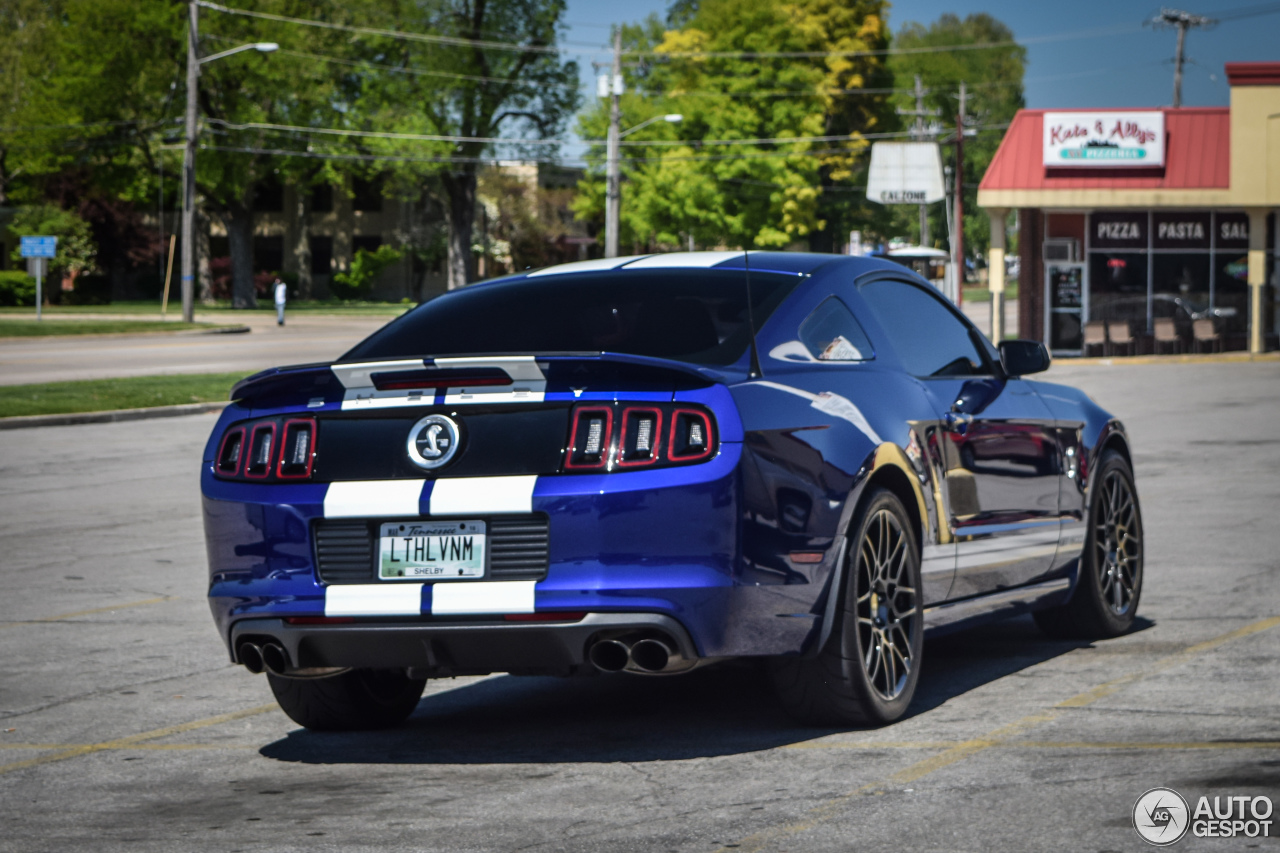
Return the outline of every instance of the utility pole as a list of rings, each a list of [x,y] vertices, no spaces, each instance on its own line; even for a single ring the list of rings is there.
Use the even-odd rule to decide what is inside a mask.
[[[953,256],[956,272],[956,304],[961,304],[965,269],[964,262],[964,237],[963,233],[964,221],[963,191],[964,173],[964,142],[967,102],[967,89],[965,81],[960,81],[956,121],[956,159],[954,175],[954,238],[952,242]]]
[[[192,322],[194,318],[194,279],[196,262],[195,255],[195,220],[194,201],[196,188],[195,167],[197,136],[197,100],[200,63],[198,53],[198,2],[190,0],[185,128],[185,144],[183,168],[183,202],[180,279],[182,299],[182,314],[184,322]]]
[[[1181,90],[1183,73],[1185,40],[1188,29],[1195,27],[1211,28],[1217,24],[1218,20],[1176,9],[1162,8],[1158,14],[1151,19],[1147,23],[1157,28],[1175,27],[1178,31],[1176,48],[1173,99],[1172,105],[1175,109],[1181,106]]]
[[[912,141],[927,141],[932,134],[930,129],[926,127],[925,122],[926,117],[939,115],[939,110],[926,110],[924,106],[924,97],[930,91],[923,87],[921,75],[916,74],[914,82],[914,93],[916,104],[915,110],[898,110],[898,115],[913,116],[914,120],[910,133]],[[922,203],[919,207],[920,241],[920,246],[928,246],[931,242],[929,233],[928,214],[928,206]]]
[[[618,256],[620,218],[620,165],[619,161],[620,135],[620,108],[619,97],[621,93],[621,27],[615,27],[613,34],[613,52],[611,70],[608,82],[610,101],[610,120],[607,138],[606,217],[605,257],[614,258]]]

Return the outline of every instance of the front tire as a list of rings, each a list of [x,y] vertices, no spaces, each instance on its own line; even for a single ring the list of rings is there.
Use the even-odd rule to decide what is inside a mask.
[[[387,728],[403,722],[415,709],[425,687],[425,680],[409,679],[402,670],[353,669],[336,675],[320,678],[286,678],[267,673],[268,681],[279,705],[293,721],[309,729],[324,731],[348,731]]]
[[[908,513],[894,493],[877,488],[868,496],[867,503],[853,525],[845,555],[842,588],[831,591],[839,597],[836,622],[826,644],[815,658],[778,658],[771,662],[771,674],[783,705],[793,716],[813,725],[886,724],[899,719],[908,709],[918,681],[923,644],[923,616],[919,552]]]
[[[1075,588],[1066,604],[1034,613],[1035,620],[1043,632],[1055,638],[1102,639],[1118,636],[1130,630],[1135,619],[1143,581],[1144,544],[1141,514],[1131,468],[1123,456],[1115,450],[1104,451],[1097,468],[1095,493],[1089,511],[1089,527]]]

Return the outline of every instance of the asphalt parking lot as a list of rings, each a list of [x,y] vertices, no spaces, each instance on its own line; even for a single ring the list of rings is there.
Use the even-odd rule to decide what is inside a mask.
[[[1126,421],[1133,439],[1147,538],[1146,586],[1133,634],[1096,644],[1049,641],[1025,618],[928,644],[919,692],[907,719],[881,730],[804,729],[787,720],[751,665],[725,665],[676,678],[606,677],[566,681],[495,676],[434,682],[408,725],[386,733],[325,735],[302,731],[276,709],[265,681],[229,664],[204,603],[205,564],[196,467],[213,416],[0,432],[0,850],[174,851],[179,850],[961,851],[1147,849],[1130,825],[1130,808],[1146,789],[1168,785],[1187,797],[1280,794],[1280,361],[1242,363],[1057,366],[1049,377],[1079,385]],[[1175,849],[1215,851],[1277,848],[1276,839],[1186,838]]]

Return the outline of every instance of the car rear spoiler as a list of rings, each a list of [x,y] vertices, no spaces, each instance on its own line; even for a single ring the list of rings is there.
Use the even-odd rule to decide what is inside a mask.
[[[543,375],[548,392],[604,383],[621,390],[698,388],[745,377],[746,371],[732,367],[721,370],[668,359],[620,353],[550,353],[516,356],[501,354],[470,356],[463,358],[433,357],[376,361],[320,363],[271,368],[247,377],[234,385],[229,398],[249,405],[269,403],[276,406],[305,405],[317,400],[328,401],[341,400],[355,382],[367,383],[370,389],[391,383],[402,389],[410,380],[421,379],[421,387],[470,384],[461,380],[469,371],[485,378],[483,384],[492,385],[495,372],[515,361],[532,362]]]

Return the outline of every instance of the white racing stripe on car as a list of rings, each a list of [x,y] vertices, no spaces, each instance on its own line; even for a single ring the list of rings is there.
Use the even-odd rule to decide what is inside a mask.
[[[605,258],[573,262],[549,267],[531,272],[525,277],[529,278],[550,275],[570,274],[575,273],[608,271],[619,267],[630,262],[646,256],[639,255],[610,258]]]
[[[346,389],[373,389],[371,374],[376,373],[423,369],[425,365],[424,359],[418,359],[344,364],[333,364],[330,369]]]
[[[709,268],[733,259],[743,257],[745,253],[741,251],[709,251],[707,252],[674,252],[649,256],[626,265],[627,269],[705,268]]]
[[[421,615],[422,583],[385,583],[384,584],[334,585],[326,587],[325,602],[325,616],[372,616]]]
[[[494,582],[454,582],[432,584],[431,615],[452,615],[498,613],[534,613],[534,581],[498,581]]]
[[[547,378],[533,356],[517,356],[513,357],[469,358],[437,358],[434,365],[441,369],[500,368],[512,378],[511,386],[483,386],[475,388],[460,387],[448,389],[444,402],[448,405],[481,403],[544,402]]]
[[[426,481],[422,479],[406,480],[356,481],[330,483],[324,497],[324,518],[353,518],[376,516],[420,516],[420,499]]]
[[[429,511],[432,516],[480,513],[532,513],[532,497],[537,479],[536,475],[521,476],[459,478],[435,480],[430,494]]]

